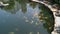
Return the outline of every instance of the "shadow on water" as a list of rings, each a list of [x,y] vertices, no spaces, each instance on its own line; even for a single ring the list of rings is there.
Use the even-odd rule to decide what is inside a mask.
[[[9,34],[44,34],[45,33],[45,34],[50,34],[53,29],[54,26],[54,17],[53,17],[53,13],[47,7],[44,6],[42,4],[36,3],[35,2],[30,2],[28,0],[9,0],[7,2],[4,2],[4,3],[9,3],[10,5],[5,7],[1,7],[1,9],[0,9],[0,16],[2,16],[0,17],[0,34],[8,34],[9,33]],[[4,1],[4,0],[3,0]],[[44,33],[43,32],[44,32]]]
[[[54,29],[54,22],[55,24],[54,20],[54,16],[51,10],[45,6],[40,4],[39,7],[40,9],[41,7],[41,10],[39,14],[39,16],[42,16],[38,19],[45,21],[44,25],[43,23],[44,29],[45,27],[50,34],[51,34],[51,33]]]

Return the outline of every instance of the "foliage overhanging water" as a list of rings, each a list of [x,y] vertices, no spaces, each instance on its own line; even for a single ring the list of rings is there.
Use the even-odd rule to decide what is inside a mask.
[[[9,6],[3,7],[0,8],[0,34],[50,34],[52,30],[52,27],[53,27],[53,18],[52,18],[52,14],[49,11],[51,11],[47,8],[44,6],[42,4],[36,3],[35,2],[28,2],[28,0],[8,0],[7,2],[5,0],[3,0],[4,3],[9,3],[10,4]],[[5,1],[5,2],[4,1]]]

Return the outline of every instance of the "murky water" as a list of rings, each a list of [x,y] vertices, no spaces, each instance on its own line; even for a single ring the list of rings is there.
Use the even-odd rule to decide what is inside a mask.
[[[52,15],[48,12],[49,10],[45,8],[42,4],[40,4],[33,2],[28,2],[28,0],[23,0],[25,1],[21,0],[12,0],[7,2],[11,4],[10,5],[5,7],[1,7],[0,10],[0,34],[50,34],[51,30],[52,30],[53,20]]]

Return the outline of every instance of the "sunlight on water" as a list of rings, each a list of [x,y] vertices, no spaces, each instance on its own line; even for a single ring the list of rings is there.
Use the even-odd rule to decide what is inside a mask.
[[[43,17],[46,19],[48,19],[48,17]]]
[[[24,19],[27,19],[26,15],[25,17],[24,15]]]
[[[9,32],[9,34],[14,34],[14,32]]]
[[[11,5],[4,7],[0,8],[0,34],[48,34],[49,32],[48,31],[49,29],[48,28],[49,28],[49,25],[50,25],[49,22],[46,22],[44,21],[45,18],[47,20],[49,21],[48,19],[48,17],[46,17],[45,15],[49,15],[49,14],[45,14],[44,12],[45,12],[45,10],[44,11],[42,14],[40,12],[42,12],[42,9],[39,8],[40,7],[38,3],[32,2],[31,3],[26,0],[23,1],[23,0],[21,1],[21,0],[11,0],[7,2]],[[45,15],[44,14],[45,14]],[[48,25],[47,24],[48,24]],[[50,29],[51,29],[51,28]],[[44,32],[44,33],[43,33]]]
[[[35,22],[32,20],[31,20],[30,24],[31,22],[31,24]]]
[[[34,11],[33,16],[38,16],[38,14],[39,13],[35,12]]]
[[[33,34],[33,32],[28,33],[31,34]]]
[[[40,34],[38,31],[37,34]]]
[[[39,25],[40,24],[36,22],[35,25]]]
[[[29,22],[29,20],[26,20],[26,22]]]

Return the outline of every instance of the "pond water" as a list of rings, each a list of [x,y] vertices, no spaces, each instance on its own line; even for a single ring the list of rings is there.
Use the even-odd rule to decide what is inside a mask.
[[[48,12],[50,10],[46,8],[45,10],[45,7],[41,4],[33,2],[28,2],[28,0],[23,0],[25,1],[21,0],[23,1],[19,0],[10,0],[7,2],[11,5],[5,7],[1,7],[0,10],[0,34],[50,34],[52,29],[53,21],[52,15]]]

